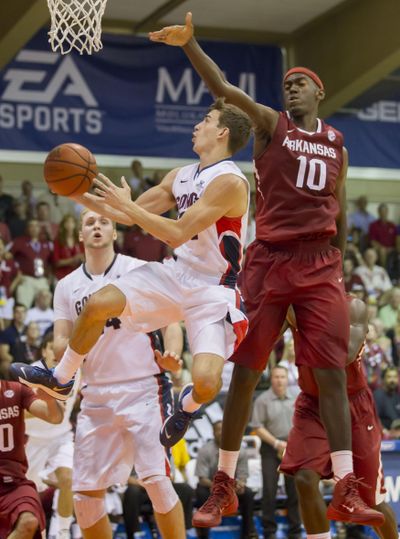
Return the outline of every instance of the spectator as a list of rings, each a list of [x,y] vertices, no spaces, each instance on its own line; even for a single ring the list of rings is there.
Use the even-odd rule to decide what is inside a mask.
[[[43,201],[37,203],[36,210],[37,219],[39,223],[40,229],[40,239],[44,242],[48,241],[52,241],[56,238],[58,230],[58,225],[50,221],[50,207],[48,203]]]
[[[345,258],[351,258],[353,262],[353,269],[358,266],[363,264],[363,260],[360,248],[361,248],[360,243],[361,233],[359,229],[353,228],[348,234],[345,254]]]
[[[377,341],[377,333],[373,324],[369,323],[365,344],[362,357],[365,371],[369,386],[373,390],[380,386],[382,374],[391,363],[390,358],[386,355],[384,351]]]
[[[397,419],[393,420],[390,427],[389,438],[389,439],[393,439],[400,440],[400,419]]]
[[[76,212],[76,204],[73,200],[69,198],[64,196],[60,196],[56,194],[51,192],[50,189],[45,189],[47,190],[41,192],[38,197],[38,202],[45,202],[48,204],[50,211],[50,221],[58,225],[61,221],[64,215],[68,214],[75,215],[80,212]]]
[[[20,341],[25,333],[25,322],[27,309],[24,304],[15,303],[13,309],[13,318],[10,325],[4,330],[0,332],[0,359],[10,363],[13,361],[13,356],[16,343]]]
[[[7,224],[2,222],[0,222],[0,236],[6,246],[11,243],[11,235],[10,230]]]
[[[295,355],[294,340],[292,336],[290,330],[289,332],[290,336],[285,342],[282,359],[279,362],[279,366],[285,367],[287,369],[288,377],[288,382],[287,391],[289,396],[296,398],[300,392],[300,389],[298,383],[298,369],[295,363]]]
[[[32,321],[37,323],[39,328],[40,337],[43,337],[47,330],[53,325],[54,319],[54,312],[52,306],[52,295],[50,291],[46,289],[38,291],[35,297],[35,303],[34,307],[30,308],[27,313],[26,324]]]
[[[388,255],[386,264],[386,268],[390,277],[392,281],[395,285],[400,285],[400,227],[397,235],[395,249],[391,251]]]
[[[355,202],[356,210],[348,215],[348,226],[350,230],[355,227],[361,230],[363,235],[365,236],[368,234],[370,225],[375,219],[375,217],[367,211],[368,201],[366,196],[360,196]]]
[[[382,424],[384,434],[387,436],[393,421],[400,418],[400,403],[399,380],[399,376],[398,369],[393,366],[389,366],[383,373],[383,382],[382,387],[375,390],[374,393],[374,397],[378,415]]]
[[[366,289],[368,294],[374,294],[379,298],[382,293],[392,288],[392,284],[390,280],[389,276],[384,268],[376,264],[377,260],[377,252],[372,248],[368,248],[364,253],[363,257],[364,259],[364,265],[358,267],[353,271],[356,275],[360,276]]]
[[[380,264],[385,267],[387,259],[388,253],[395,249],[396,241],[396,225],[392,222],[388,220],[388,205],[383,203],[378,206],[378,212],[379,218],[371,223],[369,229],[369,237],[371,245],[377,251]]]
[[[26,325],[25,331],[21,338],[15,342],[13,349],[13,358],[14,362],[20,362],[28,364],[32,364],[39,359],[40,351],[39,343],[40,339],[40,333],[38,323],[32,321]]]
[[[70,214],[66,214],[62,219],[60,223],[56,240],[54,242],[54,249],[53,256],[54,272],[58,281],[70,273],[75,269],[83,262],[84,258],[82,247],[79,241],[79,235],[77,222],[74,216]]]
[[[394,329],[399,322],[400,316],[400,288],[395,287],[390,291],[388,304],[384,305],[379,311],[379,318],[382,320],[385,330]]]
[[[355,269],[353,258],[350,256],[346,256],[343,261],[343,272],[345,289],[347,293],[351,292],[354,285],[360,285],[364,289],[363,281],[360,276],[354,273],[354,267]]]
[[[13,200],[12,212],[9,219],[8,224],[10,230],[11,238],[14,239],[19,236],[23,236],[26,232],[27,224],[27,217],[26,204],[18,199]]]
[[[286,442],[291,428],[294,411],[294,398],[288,395],[288,373],[285,367],[278,365],[271,369],[271,387],[255,399],[251,425],[261,440],[261,457],[263,481],[262,512],[262,519],[265,539],[276,539],[277,523],[275,517],[277,487],[278,483],[278,467],[286,446]],[[287,499],[288,539],[301,538],[301,522],[294,480],[291,476],[284,476]]]
[[[123,251],[126,255],[138,258],[142,260],[151,261],[161,261],[168,255],[168,250],[166,244],[149,234],[137,226],[134,226],[127,230],[125,235]]]
[[[133,198],[136,198],[145,191],[144,186],[145,181],[144,176],[142,162],[136,159],[131,162],[131,170],[132,174],[129,180],[129,183],[133,192]]]
[[[13,200],[12,196],[8,194],[3,192],[4,184],[3,178],[0,174],[0,222],[4,222],[8,221],[12,211]]]
[[[40,226],[37,220],[32,219],[28,221],[27,230],[27,236],[22,236],[15,238],[11,248],[13,254],[16,261],[19,265],[23,276],[23,281],[18,286],[16,292],[16,300],[20,303],[24,304],[27,308],[31,307],[33,299],[38,290],[43,289],[49,289],[49,282],[46,276],[50,275],[50,265],[53,247],[51,242],[40,242]]]
[[[218,453],[220,445],[222,429],[222,421],[218,421],[213,424],[213,429],[214,439],[209,441],[203,446],[198,451],[195,473],[199,480],[196,491],[196,496],[198,505],[202,505],[209,496],[212,479],[217,471],[218,459]],[[240,451],[236,472],[236,490],[239,500],[239,510],[242,516],[241,528],[241,539],[249,539],[258,538],[254,528],[253,513],[254,494],[246,485],[246,481],[248,477],[248,459],[245,451],[242,447]],[[197,538],[209,538],[209,532],[208,528],[196,528]]]
[[[36,198],[33,193],[33,185],[31,181],[27,180],[23,180],[21,183],[21,194],[18,199],[21,203],[25,204],[28,218],[32,219],[36,218],[37,202]]]
[[[374,328],[376,333],[376,343],[381,347],[385,354],[389,359],[392,359],[392,342],[390,338],[385,334],[385,330],[384,325],[381,319],[377,318],[373,318],[370,322]]]
[[[16,262],[11,257],[10,259],[5,249],[4,239],[0,238],[0,329],[5,329],[6,321],[9,321],[12,317],[14,302],[14,298],[12,297],[16,288],[20,282],[22,275]]]

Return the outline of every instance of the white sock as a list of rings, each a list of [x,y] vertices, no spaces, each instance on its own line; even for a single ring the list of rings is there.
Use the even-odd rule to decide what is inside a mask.
[[[239,451],[230,451],[219,449],[218,471],[222,471],[226,473],[230,478],[234,479],[236,470],[236,467],[239,455]]]
[[[57,513],[58,529],[61,530],[69,530],[71,526],[73,520],[73,516],[72,515],[68,517],[63,517],[58,514]]]
[[[201,402],[200,404],[196,402],[193,398],[193,391],[190,391],[182,400],[182,406],[183,410],[189,413],[193,413],[197,411],[201,406]]]
[[[315,534],[308,534],[306,535],[307,539],[331,539],[331,532],[329,531],[327,532],[326,532]]]
[[[353,455],[352,451],[348,450],[344,450],[340,451],[335,451],[330,454],[331,458],[334,478],[338,478],[341,479],[350,473],[353,473]]]
[[[54,370],[54,375],[61,384],[65,384],[71,380],[81,365],[86,355],[86,354],[81,355],[76,352],[68,346],[63,355],[59,363]]]

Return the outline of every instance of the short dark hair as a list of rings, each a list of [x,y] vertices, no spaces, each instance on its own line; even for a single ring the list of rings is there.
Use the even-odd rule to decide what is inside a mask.
[[[49,331],[45,333],[42,339],[40,346],[40,351],[44,350],[47,346],[49,343],[54,341],[54,335],[52,331]]]
[[[229,138],[228,147],[233,156],[234,154],[246,146],[249,140],[252,125],[249,116],[239,108],[231,104],[225,102],[224,98],[218,98],[209,109],[209,111],[216,110],[220,112],[219,121],[219,127],[227,127],[229,130]]]
[[[17,308],[21,308],[21,307],[25,309],[26,311],[27,309],[27,308],[25,304],[20,303],[16,302],[15,304],[14,302],[13,310],[14,312]]]

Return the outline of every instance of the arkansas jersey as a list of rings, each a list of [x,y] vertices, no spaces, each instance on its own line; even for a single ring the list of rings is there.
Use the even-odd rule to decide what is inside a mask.
[[[217,276],[216,284],[220,284],[234,288],[236,283],[238,273],[240,272],[243,255],[243,249],[246,236],[248,216],[248,203],[246,212],[243,216],[235,218],[224,217],[176,249],[175,252],[179,260],[185,263],[198,272],[211,276]],[[231,174],[238,176],[248,183],[245,176],[232,160],[223,160],[204,168],[200,172],[198,163],[182,167],[177,174],[172,187],[178,210],[178,218],[203,195],[206,189],[214,179],[222,175]]]
[[[161,371],[155,360],[150,338],[147,334],[135,332],[131,329],[129,317],[108,319],[102,335],[85,359],[82,368],[82,375],[84,384],[105,384],[135,380],[160,373]],[[84,264],[58,282],[54,296],[54,306],[55,320],[63,319],[74,322],[92,293],[118,279],[129,271],[145,264],[145,262],[128,256],[117,254],[111,264],[102,275],[93,275],[89,274]]]
[[[256,238],[268,242],[278,242],[329,237],[336,234],[336,217],[339,211],[339,206],[335,196],[336,180],[341,171],[343,162],[343,137],[341,133],[317,118],[317,131],[307,132],[297,127],[286,112],[281,112],[276,129],[266,150],[254,160],[256,187],[257,185]]]
[[[25,451],[25,431],[24,410],[28,410],[33,402],[37,398],[31,389],[16,382],[0,380],[0,484],[12,483],[16,479],[24,479],[28,466]]]

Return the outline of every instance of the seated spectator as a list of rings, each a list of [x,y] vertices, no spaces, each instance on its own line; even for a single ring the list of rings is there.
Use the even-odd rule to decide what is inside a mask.
[[[373,324],[369,323],[368,327],[368,331],[362,356],[364,368],[368,382],[370,388],[373,390],[380,386],[382,378],[382,374],[387,367],[391,365],[391,361],[377,341],[377,333]]]
[[[392,342],[390,338],[385,334],[385,329],[382,320],[378,318],[375,318],[370,321],[376,332],[376,343],[381,347],[385,354],[389,359],[393,359],[392,356]]]
[[[39,224],[40,228],[40,238],[43,242],[48,241],[46,242],[54,241],[57,235],[58,229],[58,225],[52,222],[50,218],[50,207],[48,203],[43,201],[37,203],[36,210],[37,220]]]
[[[125,233],[125,237],[123,251],[126,255],[131,256],[148,261],[161,261],[168,255],[168,249],[166,244],[136,226],[129,228]]]
[[[377,260],[377,254],[374,248],[368,248],[364,253],[363,257],[364,259],[364,265],[358,267],[353,271],[356,275],[360,276],[366,289],[368,294],[374,294],[379,298],[383,292],[392,288],[392,284],[390,280],[389,276],[384,268],[376,264]]]
[[[393,421],[400,418],[400,402],[399,379],[399,373],[397,368],[393,366],[389,366],[383,373],[382,377],[383,379],[382,387],[375,390],[374,392],[374,396],[377,412],[381,422],[384,434],[387,436]]]
[[[8,321],[12,319],[13,313],[14,300],[13,295],[16,288],[21,280],[22,274],[17,263],[13,259],[9,257],[5,249],[4,239],[0,238],[0,329],[4,329],[8,322]]]
[[[49,289],[49,283],[48,278],[51,274],[50,267],[53,245],[49,242],[44,242],[39,239],[40,233],[40,226],[37,220],[29,220],[27,227],[27,235],[15,238],[10,249],[16,262],[18,263],[23,276],[22,282],[18,286],[16,292],[16,299],[18,303],[22,303],[28,308],[30,308],[36,293],[42,289]]]
[[[3,177],[0,174],[0,222],[7,222],[11,214],[12,210],[13,201],[13,197],[3,191],[4,185]]]
[[[365,301],[367,305],[368,321],[375,319],[378,315],[378,300],[375,294],[371,294],[366,297]]]
[[[363,259],[361,253],[360,245],[360,241],[361,233],[359,229],[353,227],[349,232],[347,239],[346,247],[345,256],[344,258],[348,258],[352,259],[353,263],[353,269],[358,266],[363,264]]]
[[[388,255],[386,264],[386,268],[389,275],[394,285],[400,285],[400,225],[397,230],[397,233],[395,249],[391,251]]]
[[[46,289],[38,291],[35,297],[35,302],[34,306],[28,310],[26,320],[26,325],[32,321],[37,323],[39,328],[40,336],[41,338],[45,334],[48,329],[53,325],[54,319],[54,312],[52,306],[52,295],[50,291]]]
[[[199,479],[196,491],[196,499],[199,506],[203,505],[209,496],[213,477],[217,470],[219,449],[221,440],[222,428],[222,421],[218,421],[213,424],[214,439],[209,441],[203,446],[198,451],[195,474]],[[248,462],[245,450],[241,448],[236,471],[236,490],[239,500],[239,510],[242,516],[241,529],[241,539],[254,539],[258,537],[255,531],[253,517],[254,493],[246,485],[246,481],[248,477]],[[209,538],[209,532],[208,528],[196,528],[197,538]]]
[[[388,253],[394,250],[396,242],[396,225],[392,222],[388,220],[388,205],[383,203],[378,206],[378,212],[379,218],[371,223],[369,227],[369,232],[368,232],[371,245],[375,249],[378,254],[379,264],[385,267],[387,259]]]
[[[364,236],[367,236],[369,229],[370,224],[376,219],[367,209],[368,204],[368,200],[366,196],[360,196],[355,202],[356,209],[348,215],[348,225],[349,229],[354,227],[359,228]]]
[[[380,320],[382,320],[385,330],[394,329],[398,323],[400,316],[400,288],[394,287],[390,292],[387,304],[382,307],[379,311],[379,315]]]
[[[8,221],[9,231],[10,229],[11,238],[14,239],[19,236],[23,236],[26,232],[27,224],[27,219],[26,204],[17,199],[13,200],[12,212]]]
[[[295,363],[295,355],[294,340],[291,335],[285,342],[282,359],[279,362],[279,366],[285,367],[287,369],[288,377],[288,383],[287,387],[288,395],[295,398],[300,393],[300,389],[298,383],[298,369]]]
[[[345,289],[347,293],[351,292],[354,285],[359,285],[364,288],[363,282],[360,276],[354,273],[355,266],[354,265],[353,258],[349,256],[346,256],[343,261],[343,272]]]
[[[70,214],[66,214],[62,219],[60,223],[57,236],[54,242],[53,262],[55,277],[59,280],[66,276],[78,267],[84,261],[83,247],[80,243],[77,222],[74,216]]]
[[[16,343],[20,342],[25,333],[25,322],[27,309],[24,304],[15,303],[13,309],[13,317],[9,326],[4,330],[0,332],[0,358],[6,362],[11,363],[14,359],[14,354]]]
[[[144,187],[145,182],[144,177],[142,162],[136,159],[131,162],[131,175],[128,182],[132,190],[133,198],[135,199],[146,190]]]
[[[40,333],[38,323],[32,321],[26,325],[25,331],[19,340],[17,340],[13,348],[13,358],[15,362],[20,362],[28,364],[32,364],[38,360],[40,355]]]
[[[6,223],[0,222],[0,237],[4,242],[4,243],[6,246],[10,244],[11,242],[11,234],[8,226]]]
[[[37,200],[34,194],[34,187],[31,181],[27,180],[23,180],[21,183],[21,194],[18,198],[19,201],[26,205],[27,216],[29,219],[33,219],[37,217],[36,213],[37,209]]]
[[[48,204],[50,211],[50,221],[58,225],[61,221],[64,215],[69,214],[73,215],[77,215],[79,212],[76,211],[76,204],[73,200],[69,198],[64,196],[60,196],[56,194],[51,192],[50,189],[46,189],[38,194],[38,202],[45,202]]]

